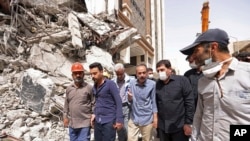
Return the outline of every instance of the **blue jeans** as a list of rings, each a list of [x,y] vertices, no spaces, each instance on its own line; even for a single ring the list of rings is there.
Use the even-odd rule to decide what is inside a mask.
[[[116,134],[116,130],[113,126],[114,122],[113,121],[111,122],[105,123],[103,124],[95,122],[94,129],[94,135],[95,141],[115,141]]]
[[[69,131],[70,141],[90,141],[90,127],[77,128],[73,128],[69,127]]]
[[[127,132],[128,126],[129,112],[129,107],[127,106],[123,106],[122,109],[123,109],[123,113],[124,123],[123,128],[117,131],[118,135],[118,140],[121,141],[127,141]]]

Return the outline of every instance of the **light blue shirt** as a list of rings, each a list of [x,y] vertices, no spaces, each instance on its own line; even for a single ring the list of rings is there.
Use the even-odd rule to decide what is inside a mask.
[[[133,98],[131,102],[130,101],[131,107],[130,117],[136,126],[137,125],[142,126],[150,124],[153,122],[153,114],[156,113],[157,113],[157,109],[155,95],[155,82],[152,80],[147,79],[143,85],[139,84],[136,78],[129,81],[131,82],[130,83],[129,88],[133,96]]]
[[[117,80],[117,77],[112,80],[116,83],[116,84],[119,89],[120,96],[122,101],[122,103],[126,103],[127,101],[127,93],[130,80],[130,77],[126,74],[125,73],[124,83],[120,88],[119,83]]]

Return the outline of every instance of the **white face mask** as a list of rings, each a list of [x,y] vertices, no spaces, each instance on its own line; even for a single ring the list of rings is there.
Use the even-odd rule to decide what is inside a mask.
[[[207,65],[212,63],[212,58],[211,57],[209,58],[204,61],[205,65]]]
[[[193,69],[199,68],[198,67],[195,63],[195,61],[191,62],[193,63],[189,63],[189,66]]]
[[[220,72],[221,66],[222,68],[222,63],[214,62],[215,63],[211,63],[202,67],[202,71],[205,77],[210,78],[214,77],[219,70]]]
[[[159,79],[163,81],[165,81],[168,77],[166,73],[167,72],[162,71],[162,72],[157,73],[159,74]]]
[[[211,50],[209,50],[209,58],[204,61],[204,64],[207,65],[211,63],[212,63],[212,57]]]
[[[153,74],[149,74],[148,77],[150,79],[154,78],[153,77]]]
[[[223,65],[223,63],[227,62],[231,60],[232,60],[232,58],[228,58],[230,59],[227,59],[221,62],[212,62],[202,67],[202,71],[205,77],[210,78],[214,77],[221,69]]]

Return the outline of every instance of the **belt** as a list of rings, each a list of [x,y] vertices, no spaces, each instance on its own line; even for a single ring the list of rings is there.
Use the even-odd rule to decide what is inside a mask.
[[[129,103],[126,102],[122,103],[122,107],[128,106],[128,104]]]

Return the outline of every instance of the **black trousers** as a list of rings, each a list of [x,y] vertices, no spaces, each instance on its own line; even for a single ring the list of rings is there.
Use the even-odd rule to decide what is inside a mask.
[[[189,136],[187,136],[185,135],[183,130],[177,131],[179,132],[171,133],[165,133],[165,131],[161,129],[158,129],[158,133],[159,135],[160,141],[187,141],[189,140]]]

